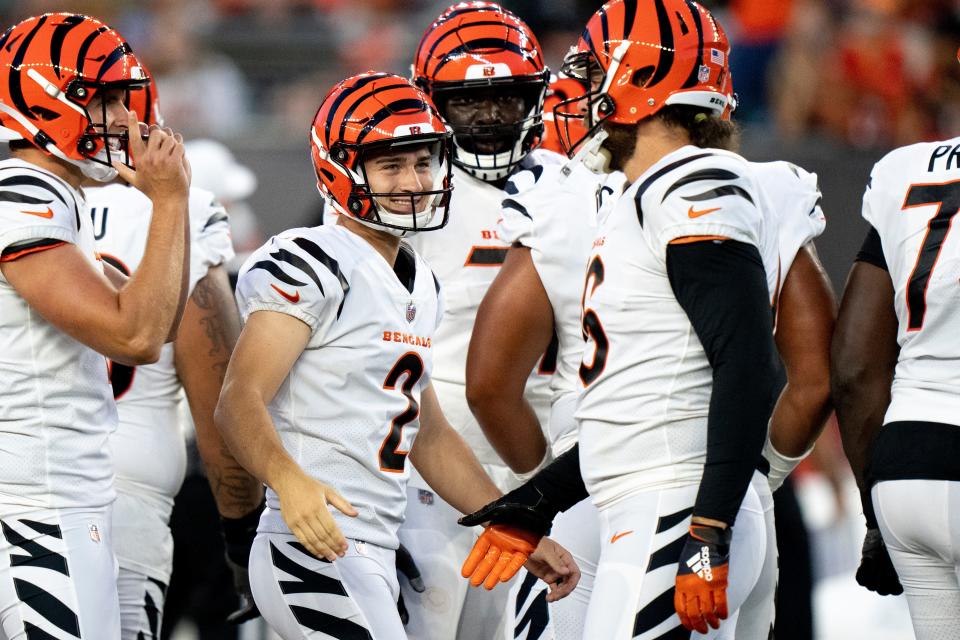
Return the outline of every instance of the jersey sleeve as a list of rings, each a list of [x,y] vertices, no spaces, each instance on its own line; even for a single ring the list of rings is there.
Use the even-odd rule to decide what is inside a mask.
[[[66,242],[75,243],[79,240],[80,220],[80,211],[74,196],[52,178],[48,178],[42,172],[16,173],[11,171],[0,174],[2,181],[0,188],[0,261],[11,261],[28,254]]]
[[[537,190],[537,184],[543,173],[544,169],[540,164],[514,173],[507,182],[504,188],[506,196],[501,203],[501,215],[498,224],[498,233],[501,239],[510,244],[520,244],[529,248],[535,232],[533,217],[529,208],[529,195]]]
[[[778,226],[778,246],[783,275],[788,273],[797,254],[801,248],[822,234],[826,225],[826,220],[821,207],[822,197],[819,189],[816,175],[788,162],[775,162],[752,165],[759,168],[756,177],[763,186],[770,204],[775,209]]]
[[[245,323],[253,312],[264,310],[287,314],[307,324],[311,332],[310,347],[318,346],[340,314],[348,286],[335,262],[329,259],[329,255],[313,241],[304,238],[276,236],[252,254],[242,268],[238,280],[236,295],[241,316]],[[331,266],[315,256],[326,257]]]
[[[189,289],[191,293],[197,282],[205,276],[210,268],[224,263],[232,258],[235,254],[233,249],[228,216],[223,206],[217,203],[212,193],[200,189],[192,188],[190,192],[189,211],[191,230],[191,243]]]
[[[651,247],[661,259],[665,260],[667,246],[676,241],[691,237],[729,239],[756,246],[760,244],[763,222],[760,206],[760,196],[745,161],[719,156],[711,156],[708,160],[691,163],[681,171],[673,171],[658,180],[656,185],[644,190],[645,185],[641,183],[636,194],[638,220]]]

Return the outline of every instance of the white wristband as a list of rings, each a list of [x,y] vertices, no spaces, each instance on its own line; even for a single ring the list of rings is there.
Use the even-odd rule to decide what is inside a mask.
[[[770,468],[768,476],[768,481],[771,491],[776,491],[783,483],[785,479],[808,454],[812,451],[812,447],[798,457],[789,457],[785,456],[775,449],[768,437],[765,443],[763,450],[763,457],[768,461]]]

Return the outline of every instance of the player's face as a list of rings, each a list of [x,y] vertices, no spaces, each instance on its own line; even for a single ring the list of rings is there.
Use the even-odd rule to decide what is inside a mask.
[[[522,89],[510,87],[489,87],[491,88],[469,89],[451,94],[445,104],[446,119],[453,128],[481,125],[515,125],[524,119],[528,109]],[[498,136],[470,136],[473,140],[457,140],[462,147],[465,143],[473,147],[468,151],[484,154],[500,153],[509,150],[513,145],[515,136],[508,132]]]
[[[414,214],[424,210],[431,196],[411,194],[432,190],[434,178],[433,171],[433,157],[429,147],[425,145],[408,149],[386,149],[375,152],[365,159],[364,167],[371,193],[391,194],[395,195],[376,197],[378,204],[393,213],[405,213]]]
[[[125,104],[126,91],[122,89],[108,89],[97,91],[87,107],[91,122],[95,126],[103,126],[108,133],[121,133],[126,128],[128,113]]]

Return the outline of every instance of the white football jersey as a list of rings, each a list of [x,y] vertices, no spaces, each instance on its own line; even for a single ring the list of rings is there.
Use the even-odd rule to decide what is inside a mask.
[[[583,329],[588,338],[578,376],[583,386],[576,416],[580,424],[581,463],[585,482],[598,508],[605,506],[631,492],[657,487],[664,488],[699,482],[706,454],[707,419],[712,388],[712,369],[689,320],[675,296],[666,271],[667,246],[673,241],[685,237],[710,237],[727,238],[756,246],[765,265],[771,305],[775,298],[779,274],[777,224],[770,205],[754,178],[750,164],[738,155],[724,151],[686,146],[663,157],[626,190],[600,225],[585,275]]]
[[[917,144],[895,150],[875,164],[863,200],[863,217],[877,230],[894,289],[900,351],[885,421],[927,421],[960,425],[960,313],[957,308],[960,300],[960,233],[951,228],[960,205],[960,166],[958,148],[960,137],[951,140]]]
[[[446,226],[440,230],[417,234],[410,242],[434,270],[444,288],[445,314],[436,338],[434,379],[464,388],[455,398],[448,394],[439,394],[439,401],[449,419],[482,463],[504,465],[471,416],[465,400],[465,371],[468,348],[478,308],[505,258],[509,243],[500,238],[497,227],[505,192],[454,167],[454,190],[451,198],[449,220]],[[538,364],[528,380],[525,396],[544,425],[549,415],[550,396],[549,382],[553,372],[551,353]],[[560,163],[564,159],[553,152],[536,150],[523,159],[521,168]]]
[[[573,418],[575,399],[579,392],[578,370],[581,362],[584,344],[581,323],[581,298],[584,273],[597,228],[598,212],[604,204],[609,208],[623,189],[625,176],[619,172],[600,177],[577,163],[569,177],[563,176],[560,163],[546,166],[539,165],[513,174],[505,188],[509,196],[503,202],[499,231],[501,239],[508,245],[517,243],[530,249],[532,260],[551,304],[558,343],[556,371],[551,380],[552,400],[547,437],[554,455],[558,456],[576,442],[576,424]]]
[[[30,307],[0,273],[0,379],[2,383],[0,406],[0,510],[7,506],[42,508],[102,507],[114,501],[113,472],[107,442],[109,433],[115,428],[117,419],[104,356],[55,328]],[[100,270],[91,221],[82,194],[52,174],[26,162],[10,158],[0,163],[0,260],[10,260],[55,242],[75,244],[96,268]]]
[[[344,536],[391,548],[398,547],[396,532],[403,519],[410,466],[405,460],[419,428],[419,403],[422,390],[430,380],[436,331],[443,313],[439,282],[425,262],[404,243],[398,260],[410,260],[416,268],[411,290],[401,282],[393,269],[368,242],[339,224],[285,231],[252,254],[241,270],[236,294],[244,321],[255,311],[267,310],[291,315],[311,327],[311,339],[268,408],[286,450],[309,475],[335,488],[360,512],[355,519],[331,510]],[[277,533],[289,531],[281,517],[277,495],[268,488],[267,501],[271,510],[261,523],[261,529]]]

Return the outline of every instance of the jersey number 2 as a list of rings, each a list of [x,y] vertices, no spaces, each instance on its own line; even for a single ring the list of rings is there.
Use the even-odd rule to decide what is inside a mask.
[[[401,357],[392,368],[385,378],[383,388],[390,391],[394,390],[401,376],[406,376],[400,388],[402,393],[408,400],[407,408],[392,420],[389,431],[380,448],[379,455],[379,463],[381,471],[396,473],[403,472],[406,458],[409,452],[399,448],[402,440],[403,427],[419,417],[419,405],[412,392],[414,387],[420,379],[424,371],[424,365],[419,355],[413,352],[408,352]]]
[[[926,308],[926,294],[930,279],[939,256],[945,239],[950,230],[954,216],[960,211],[960,181],[937,184],[914,184],[909,187],[901,210],[933,204],[938,204],[937,212],[929,221],[926,234],[921,244],[916,263],[910,276],[907,289],[908,331],[920,330],[923,325]]]

